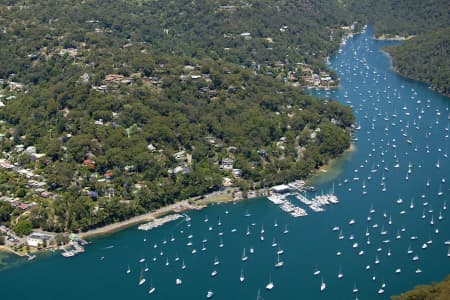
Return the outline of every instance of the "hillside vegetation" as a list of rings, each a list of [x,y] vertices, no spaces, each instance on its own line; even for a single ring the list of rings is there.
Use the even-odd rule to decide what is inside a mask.
[[[449,6],[448,1],[430,0],[421,1],[415,0],[398,0],[394,1],[386,0],[377,1],[373,0],[355,1],[349,0],[344,2],[351,13],[353,13],[355,18],[359,18],[374,24],[377,36],[381,36],[389,38],[406,37],[416,37],[403,42],[395,47],[386,49],[392,56],[395,69],[407,77],[425,82],[432,88],[444,94],[449,95],[450,84],[449,80],[450,50],[448,40],[450,29]]]
[[[80,231],[119,221],[173,202],[232,186],[244,191],[307,177],[313,170],[344,151],[350,144],[349,126],[355,121],[351,109],[333,101],[320,101],[284,83],[285,73],[305,64],[316,70],[324,69],[324,57],[338,46],[342,34],[341,25],[347,24],[338,4],[332,1],[233,1],[226,5],[218,1],[85,1],[76,4],[72,1],[29,1],[5,1],[0,6],[0,75],[2,79],[0,125],[3,168],[0,173],[0,190],[6,202],[0,209],[1,223],[19,228],[39,227],[51,231]]]
[[[431,88],[450,96],[450,45],[449,41],[450,35],[450,26],[448,28],[427,34],[421,35],[402,45],[385,48],[392,56],[395,70],[410,78],[430,83]]]
[[[450,296],[450,275],[441,282],[435,283],[428,285],[419,285],[414,289],[398,296],[392,296],[391,299],[394,300],[448,300]]]

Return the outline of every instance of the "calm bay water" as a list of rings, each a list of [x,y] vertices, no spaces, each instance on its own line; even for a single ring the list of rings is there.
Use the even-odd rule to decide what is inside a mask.
[[[392,42],[374,41],[370,30],[349,40],[341,52],[331,59],[331,67],[337,71],[341,79],[341,87],[334,91],[314,91],[317,96],[334,98],[353,106],[361,129],[355,133],[356,150],[335,162],[334,170],[317,176],[312,180],[319,191],[328,191],[333,185],[341,203],[326,208],[326,212],[318,213],[309,212],[307,217],[294,219],[266,199],[256,199],[234,204],[214,205],[200,212],[189,212],[190,222],[182,220],[148,232],[142,232],[134,228],[94,240],[85,254],[69,259],[56,255],[47,254],[29,263],[1,254],[11,266],[0,271],[0,288],[2,299],[204,299],[208,290],[214,290],[214,299],[255,299],[259,289],[264,299],[384,299],[420,284],[440,280],[450,273],[450,258],[446,256],[449,249],[443,242],[450,240],[449,210],[444,210],[444,202],[449,201],[450,167],[448,156],[449,138],[449,99],[429,90],[422,84],[402,78],[390,71],[390,59],[379,50]],[[285,250],[279,258],[285,262],[282,268],[274,268],[279,249]],[[264,286],[273,279],[274,289],[268,292]],[[147,281],[141,286],[137,286],[141,272]],[[339,225],[344,238],[338,239],[339,232],[331,229]],[[321,278],[326,282],[326,291],[320,292]],[[244,248],[249,259],[243,263],[241,258]],[[174,284],[177,277],[184,282],[179,287]],[[155,293],[148,295],[151,283],[156,289]],[[246,279],[242,284],[239,279],[242,270]],[[312,275],[318,267],[321,272],[319,276]],[[385,293],[377,294],[383,283]],[[341,279],[337,277],[339,270],[344,275]],[[214,277],[210,275],[213,270],[219,273]],[[214,266],[215,257],[221,262]],[[187,268],[181,269],[183,259]],[[131,274],[125,274],[129,265]],[[410,246],[412,254],[406,253]],[[417,254],[418,260],[411,259]],[[293,199],[294,204],[302,205]]]

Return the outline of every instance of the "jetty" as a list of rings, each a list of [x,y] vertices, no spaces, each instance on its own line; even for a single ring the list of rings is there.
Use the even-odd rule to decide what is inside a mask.
[[[183,215],[179,214],[171,214],[164,217],[156,219],[147,223],[139,225],[138,228],[140,230],[147,231],[161,226],[167,223],[181,218],[184,217]]]

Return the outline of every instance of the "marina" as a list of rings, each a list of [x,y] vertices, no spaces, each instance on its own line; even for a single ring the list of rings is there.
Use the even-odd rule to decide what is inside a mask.
[[[330,59],[331,67],[339,74],[341,87],[335,90],[317,90],[312,93],[330,102],[333,97],[352,106],[357,118],[353,135],[355,149],[332,163],[327,172],[319,172],[308,184],[316,188],[306,188],[306,183],[296,182],[272,188],[272,194],[268,197],[210,206],[202,211],[189,211],[182,215],[169,215],[162,219],[129,229],[95,239],[91,245],[86,246],[86,253],[67,260],[59,255],[43,255],[29,263],[24,259],[8,269],[0,271],[0,287],[5,298],[31,299],[29,289],[43,295],[46,282],[51,279],[55,294],[64,294],[66,299],[79,299],[77,293],[66,293],[73,282],[82,287],[87,299],[203,299],[256,298],[285,300],[299,297],[306,299],[384,299],[412,288],[416,285],[442,280],[450,271],[450,228],[448,211],[450,162],[446,154],[449,147],[448,130],[448,99],[431,91],[421,84],[400,77],[391,71],[388,57],[381,52],[382,47],[396,42],[374,40],[369,27],[363,34],[348,38],[340,52]],[[27,289],[20,288],[19,281],[27,285]]]

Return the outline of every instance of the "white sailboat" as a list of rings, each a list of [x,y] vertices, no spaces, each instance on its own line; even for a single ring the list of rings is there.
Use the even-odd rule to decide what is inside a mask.
[[[323,291],[326,289],[326,284],[323,279],[322,277],[321,282],[320,290]]]
[[[283,266],[284,264],[284,263],[281,259],[280,261],[280,257],[281,256],[277,255],[277,260],[274,266],[277,268],[279,268]]]
[[[438,196],[442,196],[443,195],[442,188],[442,184],[440,184],[438,193],[437,194]]]
[[[244,276],[243,269],[241,269],[240,278],[239,277],[240,282],[244,282],[245,278]]]
[[[316,266],[315,271],[313,273],[314,276],[318,276],[320,273],[321,272],[319,268]]]
[[[146,280],[144,276],[143,275],[143,270],[141,270],[141,273],[138,285],[140,286],[140,285],[144,284]]]
[[[244,247],[243,252],[241,259],[243,262],[244,262],[248,260],[248,256],[246,256],[245,249]]]
[[[151,281],[150,288],[148,293],[151,294],[153,294],[155,292],[156,288],[154,286],[153,288],[152,279]]]
[[[265,288],[270,291],[271,290],[274,288],[274,284],[271,278],[271,276],[269,277],[269,281],[266,285]]]
[[[213,265],[219,265],[220,263],[221,262],[217,259],[217,255],[214,260]]]
[[[128,264],[128,267],[126,271],[126,274],[130,274],[131,272],[130,266]]]
[[[276,238],[273,238],[272,247],[276,247],[278,245],[275,239]]]

